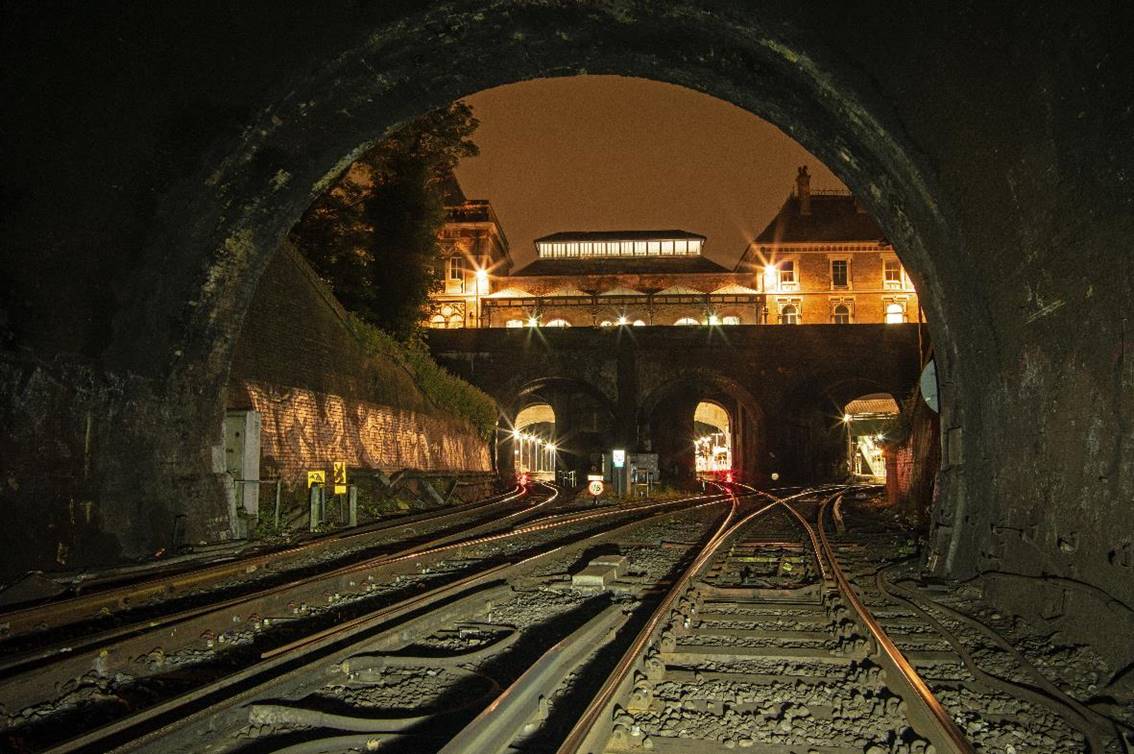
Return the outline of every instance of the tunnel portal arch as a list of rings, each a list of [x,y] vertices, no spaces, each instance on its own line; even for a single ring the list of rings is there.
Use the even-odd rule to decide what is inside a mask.
[[[698,405],[707,404],[717,406],[726,417],[729,425],[731,466],[739,480],[763,481],[769,471],[766,457],[766,425],[764,408],[746,387],[730,377],[708,369],[685,370],[654,387],[643,399],[638,414],[638,444],[644,451],[657,453],[662,480],[668,483],[689,484],[697,477],[694,443],[698,437],[695,428]]]
[[[211,248],[207,285],[185,294],[194,301],[187,327],[179,334],[171,384],[182,390],[199,391],[202,384],[222,384],[229,356],[229,341],[217,335],[237,323],[268,257],[311,198],[386,128],[428,109],[485,88],[540,76],[598,72],[644,77],[692,87],[742,107],[778,125],[830,166],[865,202],[891,236],[924,296],[937,342],[953,343],[953,328],[964,329],[972,309],[947,311],[943,289],[963,271],[957,254],[944,267],[930,249],[960,247],[947,217],[948,203],[943,201],[868,80],[858,78],[828,58],[825,50],[768,19],[681,13],[681,39],[691,53],[708,40],[718,55],[710,61],[675,48],[667,14],[612,25],[606,11],[564,5],[553,13],[530,7],[517,22],[525,31],[508,39],[477,21],[492,9],[474,1],[461,11],[426,11],[407,23],[392,23],[351,46],[284,97],[269,104],[233,150],[207,170],[212,193],[178,186],[171,192],[195,220],[191,232],[178,235],[174,243],[189,257]],[[964,379],[953,370],[956,348],[946,348],[938,369],[949,376],[941,400],[959,424],[961,405],[952,401]],[[576,31],[569,45],[551,31],[568,21]],[[398,87],[375,84],[375,70],[386,81],[399,81]],[[673,10],[687,8],[685,3],[671,2]]]
[[[1098,495],[1108,500],[1128,499],[1130,481],[1103,448],[1050,454],[1002,474],[992,460],[1032,426],[1029,419],[1050,404],[1082,412],[1114,435],[1117,411],[1093,407],[1080,397],[1105,384],[1113,405],[1123,393],[1104,380],[1106,345],[1125,319],[1100,315],[1074,391],[1058,392],[1058,367],[1041,348],[1053,321],[1041,300],[1062,304],[1071,285],[1054,279],[1050,259],[1025,270],[1026,282],[1005,293],[985,259],[1008,242],[1016,251],[1043,246],[1016,230],[1045,214],[1075,216],[1096,198],[1117,209],[1123,192],[1100,190],[1126,162],[1070,169],[1060,147],[1087,161],[1086,141],[1104,131],[1065,127],[1075,107],[1056,107],[1048,119],[1031,117],[1066,92],[1085,98],[1102,89],[1072,86],[1085,67],[1044,62],[1023,46],[1022,76],[1055,84],[1026,90],[1026,106],[972,126],[981,106],[998,107],[993,91],[1003,78],[963,76],[974,63],[950,61],[949,50],[979,48],[968,35],[994,34],[996,20],[974,24],[972,32],[947,24],[926,24],[898,2],[887,8],[886,24],[906,32],[896,53],[911,65],[880,67],[868,52],[802,6],[775,5],[754,13],[734,4],[663,0],[642,13],[637,6],[560,2],[515,6],[474,1],[405,9],[384,4],[333,19],[341,32],[313,40],[228,104],[211,110],[222,125],[185,143],[172,178],[144,185],[146,242],[131,247],[111,327],[94,340],[106,370],[154,377],[153,415],[166,405],[180,405],[178,432],[167,430],[169,451],[136,488],[138,499],[172,500],[180,479],[202,488],[214,477],[210,459],[224,405],[220,397],[238,328],[266,261],[314,195],[387,127],[474,91],[543,76],[601,73],[646,77],[714,95],[777,124],[834,170],[881,222],[922,294],[935,344],[948,449],[941,520],[946,571],[967,559],[971,570],[990,535],[988,515],[975,516],[965,501],[983,499],[1006,514],[1038,469],[1081,505]],[[994,221],[965,196],[972,179],[987,189],[1012,193],[1034,161],[1018,152],[1041,143],[1034,175],[1048,169],[1099,192],[1058,191],[1059,181],[1034,181],[1037,202],[1000,203],[1018,222]],[[194,103],[154,97],[153,122],[180,123]],[[980,96],[949,94],[946,87],[909,86],[917,70],[945,83],[965,78]],[[1109,294],[1130,283],[1110,261],[1092,281]],[[1099,11],[1060,10],[1080,30],[1102,26]],[[992,178],[975,174],[962,150],[991,154]],[[120,465],[151,429],[127,427]],[[1040,370],[1039,389],[1022,393],[1011,388],[1032,366]],[[1101,230],[1077,243],[1103,261]],[[1015,41],[1049,33],[1024,24],[1010,32]],[[1109,111],[1082,100],[1094,129]],[[863,10],[842,11],[871,30],[878,21]],[[259,30],[269,20],[247,11],[239,21]],[[988,374],[1001,375],[994,399],[982,390]],[[934,90],[956,114],[917,90]],[[1085,471],[1085,460],[1106,466],[1107,474]],[[1025,344],[1005,358],[1002,343]],[[109,482],[99,493],[109,500],[116,490]],[[1062,128],[1039,136],[1029,129]],[[1044,326],[1029,330],[1034,315]]]
[[[517,434],[533,424],[541,424],[540,429],[554,449],[549,452],[556,471],[576,471],[576,478],[583,478],[592,466],[601,462],[598,457],[610,445],[615,419],[615,403],[602,390],[583,380],[560,377],[547,377],[531,381],[519,389],[511,400],[502,401],[502,415],[498,427],[496,444],[499,469],[506,472],[516,472],[515,461],[518,449],[523,454]]]

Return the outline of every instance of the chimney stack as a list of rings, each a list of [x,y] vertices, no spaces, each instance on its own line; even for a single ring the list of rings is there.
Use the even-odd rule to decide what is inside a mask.
[[[796,182],[796,191],[799,202],[800,215],[811,215],[811,202],[810,177],[806,166],[799,166]]]

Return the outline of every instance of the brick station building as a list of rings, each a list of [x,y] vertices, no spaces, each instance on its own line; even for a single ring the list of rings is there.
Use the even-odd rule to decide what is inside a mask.
[[[795,190],[766,228],[751,242],[734,267],[726,267],[704,255],[707,237],[684,230],[563,231],[534,240],[537,259],[515,270],[504,233],[487,200],[465,200],[449,208],[449,221],[442,233],[444,256],[442,290],[432,296],[427,322],[433,328],[687,325],[700,326],[894,323],[922,321],[916,291],[881,228],[849,191],[812,190],[806,166],[799,169]]]

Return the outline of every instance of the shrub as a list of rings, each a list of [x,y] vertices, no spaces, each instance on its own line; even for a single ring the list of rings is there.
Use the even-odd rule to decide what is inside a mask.
[[[485,440],[493,438],[499,411],[494,400],[481,390],[450,373],[434,361],[425,344],[418,336],[412,336],[404,342],[350,314],[349,323],[353,331],[369,352],[392,359],[407,370],[420,390],[439,411],[458,417],[470,423]]]

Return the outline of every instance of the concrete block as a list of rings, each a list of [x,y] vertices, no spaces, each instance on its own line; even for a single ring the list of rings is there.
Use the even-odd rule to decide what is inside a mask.
[[[629,561],[624,555],[606,555],[595,558],[590,562],[590,566],[603,566],[615,568],[617,577],[623,577],[629,570]]]
[[[617,579],[618,574],[616,569],[612,567],[595,565],[592,564],[572,576],[572,585],[578,587],[593,587],[604,588]]]

